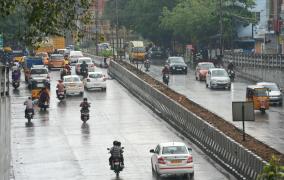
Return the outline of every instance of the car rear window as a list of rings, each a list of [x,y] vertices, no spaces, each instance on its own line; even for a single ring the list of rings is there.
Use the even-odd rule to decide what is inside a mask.
[[[228,76],[226,71],[224,70],[216,70],[212,71],[212,76],[217,77],[227,77]]]
[[[207,70],[211,68],[214,68],[214,65],[210,63],[206,64],[200,64],[200,69],[205,70]]]
[[[32,69],[31,72],[31,74],[48,74],[48,71],[45,69]]]
[[[81,59],[77,61],[79,62],[77,63],[83,63],[85,61],[87,63],[92,63],[92,60],[90,59]]]
[[[187,153],[187,148],[184,146],[166,146],[168,147],[163,147],[162,152],[162,154],[187,154],[188,152]]]
[[[66,82],[79,82],[80,81],[79,77],[68,77],[63,80]]]
[[[104,76],[101,74],[89,74],[89,77],[92,78],[102,78]]]
[[[52,55],[51,58],[51,60],[63,60],[64,58],[64,56],[62,55]]]
[[[70,56],[77,57],[82,57],[83,55],[81,51],[71,51],[70,54]]]

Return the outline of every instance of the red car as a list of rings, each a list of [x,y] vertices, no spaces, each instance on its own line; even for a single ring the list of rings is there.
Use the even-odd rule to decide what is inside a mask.
[[[200,62],[196,67],[195,75],[196,79],[197,80],[201,81],[206,79],[206,75],[207,75],[209,69],[211,68],[215,68],[214,64],[211,62]]]

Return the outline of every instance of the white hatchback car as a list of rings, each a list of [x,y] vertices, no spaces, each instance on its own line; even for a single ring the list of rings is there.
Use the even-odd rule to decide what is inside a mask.
[[[83,53],[80,51],[70,51],[69,56],[69,60],[72,65],[76,64],[78,60],[78,58],[83,57]]]
[[[206,77],[206,87],[208,87],[212,89],[215,88],[226,88],[230,90],[231,88],[231,81],[229,76],[225,69],[221,68],[211,68],[213,69],[209,69],[207,74]]]
[[[66,93],[66,95],[75,94],[80,94],[82,97],[84,93],[84,86],[82,81],[81,81],[79,76],[75,75],[67,75],[69,76],[64,76],[63,79],[63,83],[65,87]]]
[[[101,72],[89,72],[87,78],[86,77],[83,81],[84,85],[87,90],[94,88],[101,88],[103,92],[104,91],[106,90],[106,79],[107,79],[103,73]]]
[[[170,142],[166,143],[162,143],[158,144],[155,150],[151,148],[150,152],[153,153],[152,158],[151,156],[152,173],[156,175],[158,177],[162,175],[183,175],[187,177],[185,178],[191,179],[194,175],[194,167],[192,153],[192,149],[187,147],[184,143],[180,142]]]
[[[76,73],[79,74],[80,74],[80,69],[81,69],[80,65],[85,61],[88,66],[88,72],[94,72],[95,70],[95,66],[91,58],[89,57],[80,57],[79,59],[78,57],[78,62],[76,64]]]

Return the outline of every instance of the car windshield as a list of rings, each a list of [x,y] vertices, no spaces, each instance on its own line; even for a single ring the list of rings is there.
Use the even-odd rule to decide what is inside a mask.
[[[170,58],[170,62],[173,63],[184,63],[184,60],[182,58],[176,57],[178,58]]]
[[[279,91],[279,89],[277,85],[273,84],[269,85],[263,85],[264,87],[270,89],[272,91]]]
[[[80,81],[79,77],[67,77],[63,80],[66,82],[79,82]]]
[[[163,147],[162,154],[187,154],[187,148],[184,146],[166,146],[168,147]]]
[[[259,89],[261,88],[257,89],[255,89],[255,96],[268,96],[268,92],[267,89],[263,88]]]
[[[38,53],[40,54],[36,54],[36,56],[44,57],[48,57],[48,55],[44,53]]]
[[[228,76],[226,71],[224,70],[216,70],[212,71],[212,76],[215,77],[227,77]]]
[[[78,60],[78,63],[83,63],[85,61],[88,65],[88,63],[92,63],[92,60],[90,59],[82,59]]]
[[[89,77],[92,78],[102,78],[104,76],[101,74],[93,73],[95,74],[89,74]]]
[[[77,51],[71,51],[70,54],[70,56],[77,57],[82,57],[83,55],[81,51],[75,52]]]
[[[31,74],[48,74],[48,71],[45,69],[32,69],[31,72]]]
[[[51,58],[51,60],[63,60],[64,58],[64,56],[62,55],[52,55]]]
[[[206,64],[200,64],[200,69],[203,70],[207,70],[211,68],[214,68],[214,65],[210,63]]]
[[[154,47],[150,50],[153,51],[161,51],[160,48],[156,47]]]
[[[133,50],[133,52],[141,52],[142,53],[146,51],[144,47],[134,47]]]

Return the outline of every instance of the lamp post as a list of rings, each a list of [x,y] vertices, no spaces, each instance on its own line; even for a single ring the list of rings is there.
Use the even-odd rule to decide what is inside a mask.
[[[116,28],[115,26],[116,30],[115,28],[116,32],[116,45],[117,57],[118,55],[118,23],[119,25],[118,16],[118,11],[117,4],[118,6],[117,1],[118,0],[115,0],[115,7],[116,21]]]

